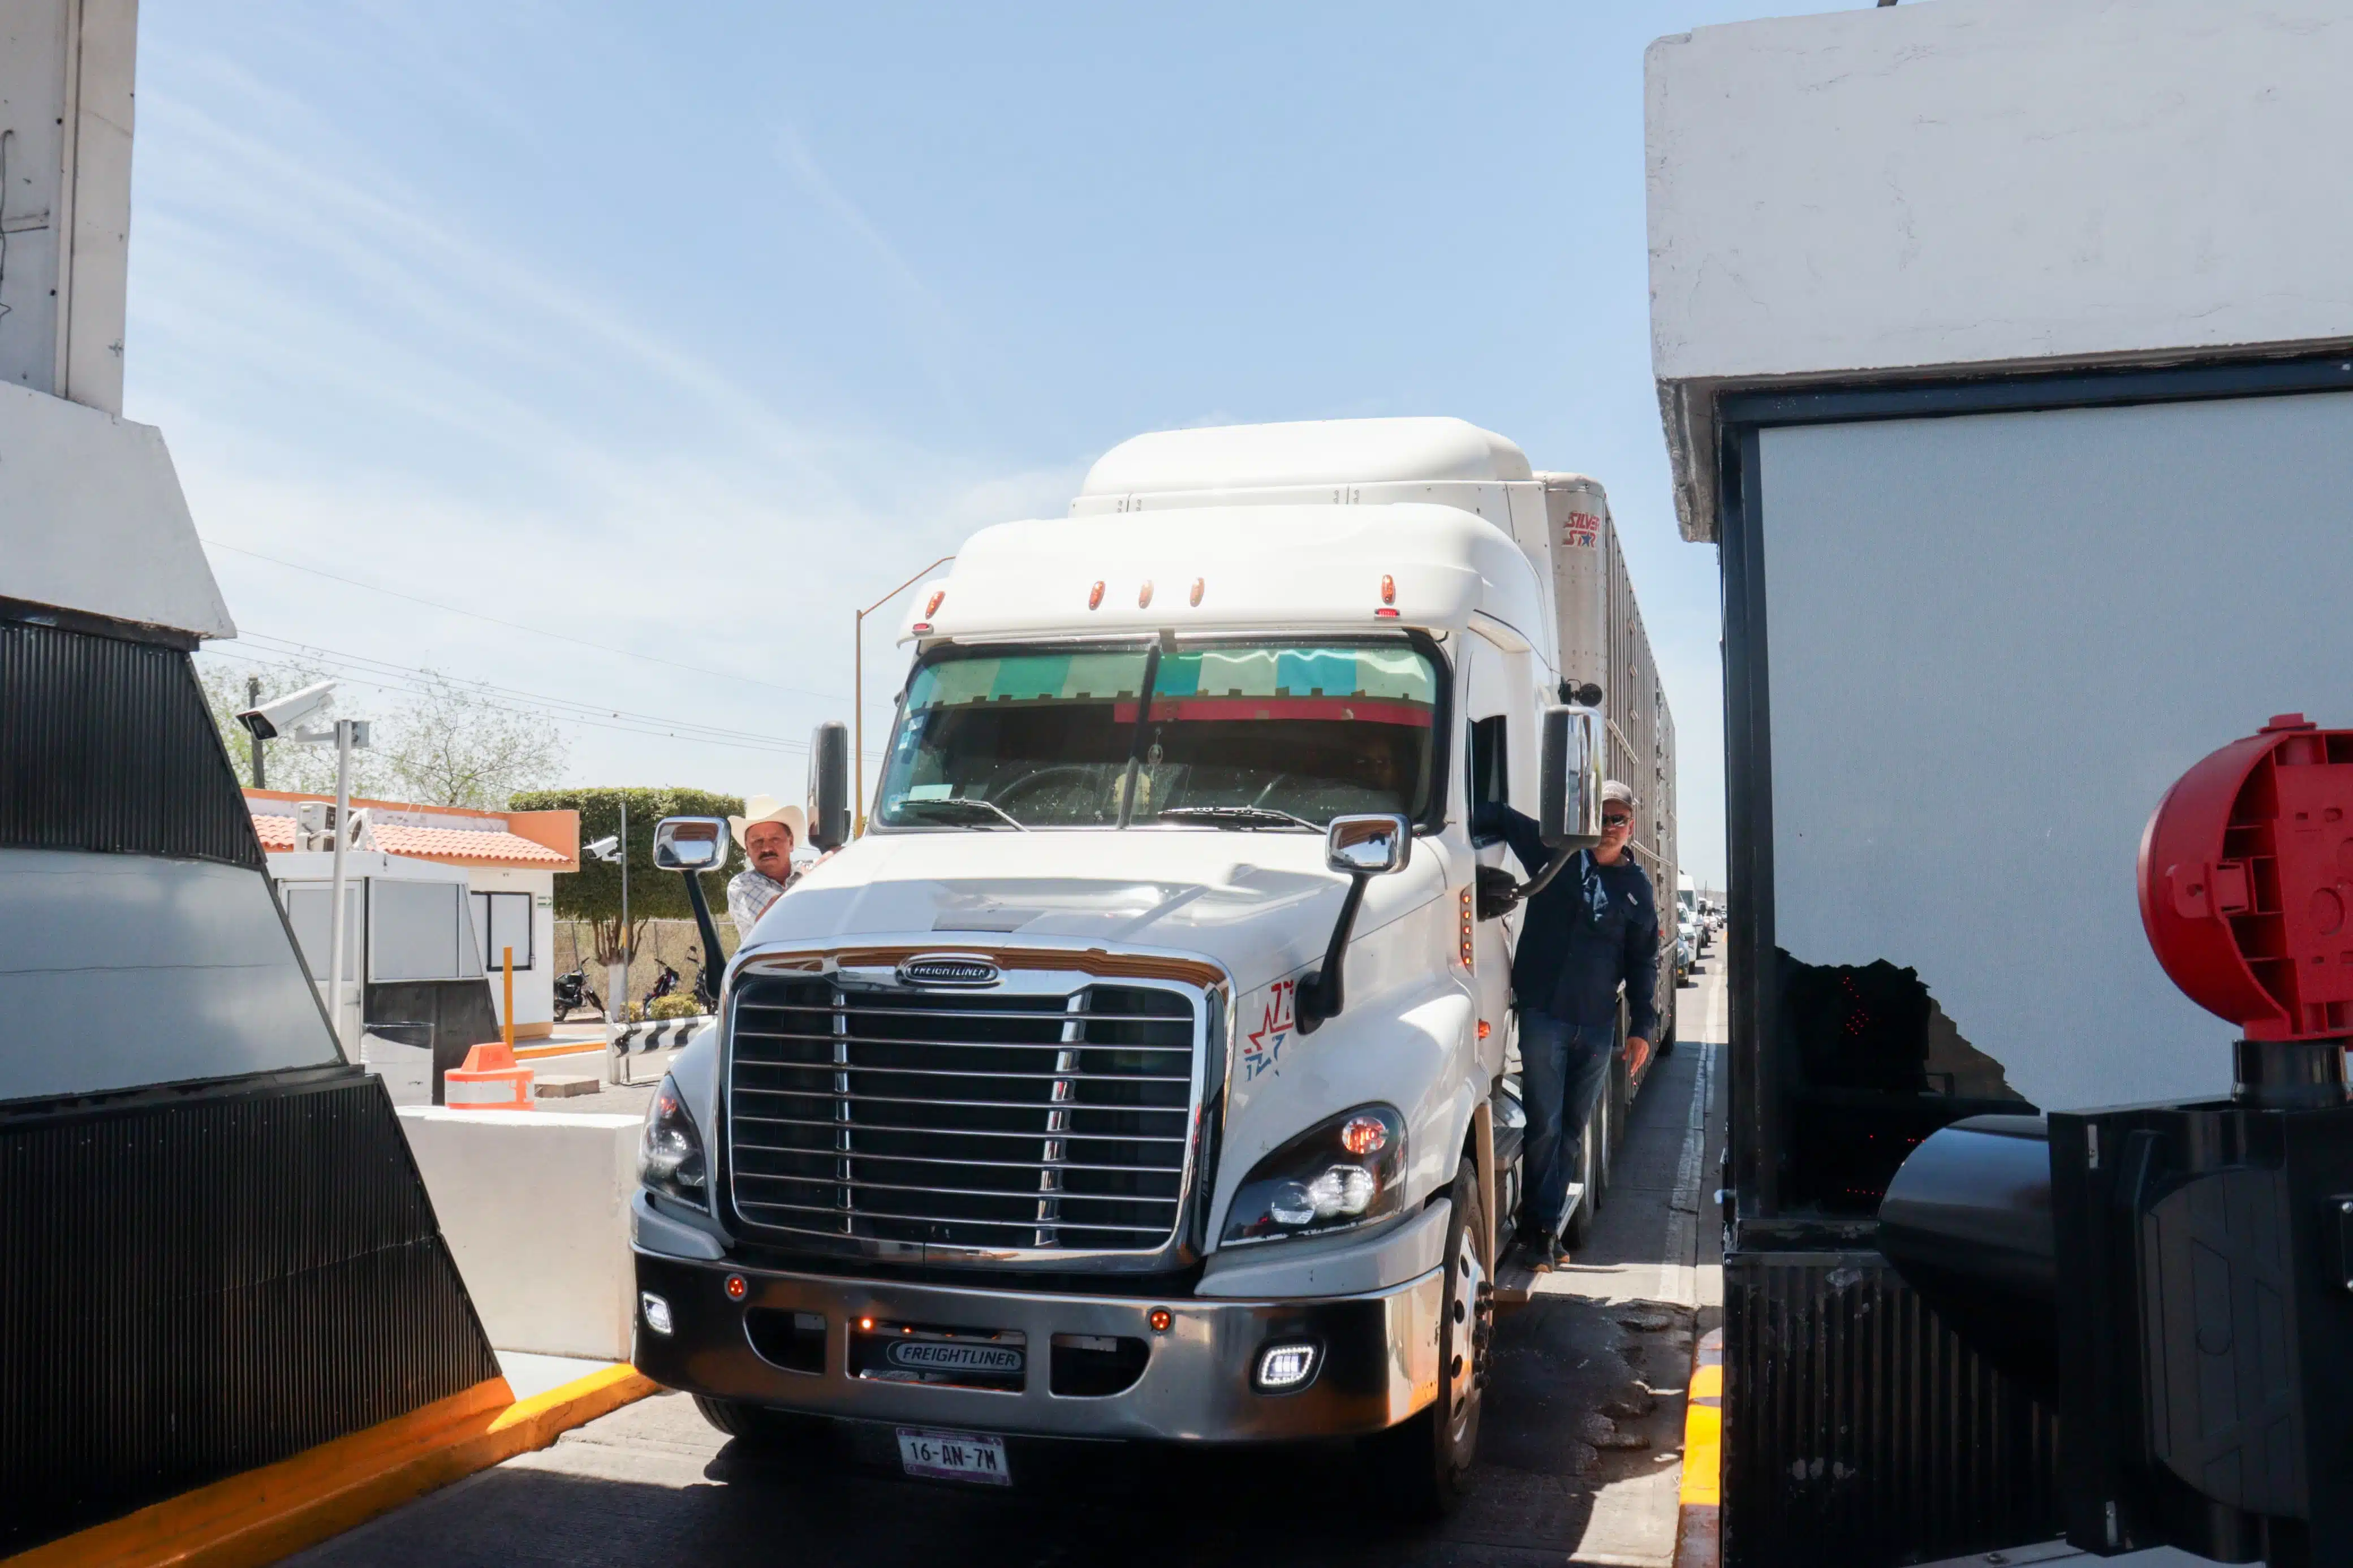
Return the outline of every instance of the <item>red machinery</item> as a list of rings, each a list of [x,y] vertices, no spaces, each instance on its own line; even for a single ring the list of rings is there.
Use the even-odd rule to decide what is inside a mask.
[[[2195,1002],[2241,1026],[2252,1040],[2298,1041],[2353,1037],[2353,731],[2319,729],[2298,714],[2276,715],[2259,733],[2215,751],[2184,774],[2160,803],[2145,830],[2139,858],[2140,905],[2146,931],[2164,970]]]

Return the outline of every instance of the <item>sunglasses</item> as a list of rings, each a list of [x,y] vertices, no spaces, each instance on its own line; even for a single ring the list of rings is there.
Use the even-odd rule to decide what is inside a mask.
[[[1615,815],[1604,814],[1601,819],[1604,826],[1629,826],[1632,821],[1631,816],[1621,814]]]

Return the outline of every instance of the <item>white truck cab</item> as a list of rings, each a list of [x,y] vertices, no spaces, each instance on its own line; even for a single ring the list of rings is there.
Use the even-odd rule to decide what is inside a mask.
[[[1523,868],[1471,821],[1490,802],[1562,826],[1609,772],[1671,779],[1671,729],[1641,647],[1643,727],[1608,700],[1614,555],[1605,499],[1591,479],[1536,474],[1509,441],[1454,419],[1379,419],[1166,432],[1131,439],[1098,461],[1067,516],[986,528],[910,604],[911,665],[866,830],[776,901],[728,968],[720,1032],[681,1056],[649,1121],[646,1187],[635,1200],[638,1366],[741,1433],[779,1409],[890,1425],[910,1471],[994,1479],[1025,1436],[1230,1441],[1356,1435],[1377,1437],[1413,1501],[1443,1507],[1475,1445],[1493,1268],[1520,1190],[1509,967]],[[1672,889],[1671,783],[1637,838],[1657,888]],[[1592,755],[1539,766],[1549,710],[1556,748],[1592,735]],[[1621,1107],[1648,1063],[1621,1062],[1609,1106]],[[1577,799],[1540,812],[1543,783]]]

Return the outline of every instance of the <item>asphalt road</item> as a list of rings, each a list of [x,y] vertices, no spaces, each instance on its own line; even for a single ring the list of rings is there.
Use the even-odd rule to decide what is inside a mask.
[[[976,1564],[1332,1565],[1514,1568],[1574,1562],[1671,1563],[1684,1387],[1696,1310],[1704,1326],[1718,1131],[1694,1138],[1694,1080],[1722,1027],[1720,956],[1712,952],[1697,984],[1679,994],[1680,1048],[1657,1065],[1631,1115],[1616,1179],[1581,1264],[1500,1320],[1474,1491],[1456,1515],[1436,1526],[1398,1525],[1347,1446],[1197,1452],[1108,1447],[1018,1472],[1009,1491],[905,1479],[893,1452],[846,1436],[785,1450],[758,1450],[711,1429],[683,1395],[657,1394],[565,1435],[558,1443],[429,1496],[290,1560],[310,1568],[666,1563],[937,1568]],[[1694,1142],[1704,1143],[1697,1215],[1673,1213],[1679,1173],[1688,1190]],[[1653,1302],[1648,1282],[1697,1277],[1695,1299]]]

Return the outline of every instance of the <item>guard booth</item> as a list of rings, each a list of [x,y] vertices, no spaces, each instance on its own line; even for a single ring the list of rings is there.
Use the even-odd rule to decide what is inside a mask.
[[[343,1039],[362,1042],[362,1062],[385,1079],[397,1103],[425,1102],[443,1103],[441,1074],[463,1064],[470,1047],[499,1038],[501,1027],[473,916],[477,904],[465,868],[374,851],[353,850],[345,856]],[[333,863],[332,851],[310,850],[268,854],[269,874],[323,1007],[328,1005]]]
[[[2340,5],[1944,0],[1702,29],[1653,43],[1645,68],[1654,363],[1683,533],[1722,564],[1729,851],[1730,1095],[1722,1531],[1729,1564],[1915,1563],[2052,1539],[2063,1530],[2053,1412],[1966,1347],[1890,1268],[1876,1246],[1877,1203],[1904,1156],[1936,1128],[1970,1114],[2228,1096],[2231,1068],[2212,1020],[2175,989],[2152,957],[2135,898],[2140,834],[2167,787],[2208,752],[2294,710],[2330,728],[2353,721],[2353,210],[2334,151],[2353,145],[2353,18]]]

